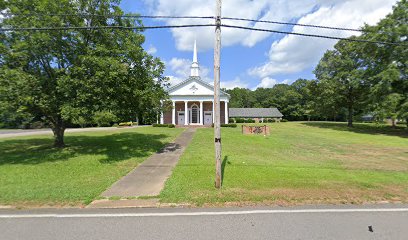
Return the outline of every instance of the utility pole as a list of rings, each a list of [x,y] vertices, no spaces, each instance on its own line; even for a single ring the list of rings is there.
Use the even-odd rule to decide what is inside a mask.
[[[221,164],[221,140],[220,117],[220,62],[221,40],[221,0],[216,0],[216,15],[215,22],[216,26],[215,33],[214,59],[214,112],[215,116],[214,129],[215,151],[216,170],[215,179],[215,188],[221,188],[222,173]]]

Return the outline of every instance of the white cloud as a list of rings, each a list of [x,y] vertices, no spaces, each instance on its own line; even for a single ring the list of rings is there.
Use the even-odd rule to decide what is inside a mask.
[[[171,84],[175,83],[176,84],[187,79],[190,75],[190,68],[192,61],[192,60],[181,58],[172,58],[169,62],[165,62],[166,66],[170,69],[173,74],[173,75],[168,76],[171,80]],[[214,80],[209,76],[210,70],[208,67],[200,65],[200,69],[199,73],[202,80],[207,82],[211,82]]]
[[[179,58],[173,58],[165,65],[169,66],[172,71],[180,77],[182,77],[186,78],[189,76],[190,72],[191,60],[187,59]]]
[[[221,88],[232,89],[236,87],[243,88],[248,88],[249,85],[246,83],[242,82],[240,78],[238,77],[233,80],[229,81],[222,81],[220,82]]]
[[[186,79],[174,76],[166,76],[169,78],[169,82],[170,86],[173,86],[178,84],[185,80]]]
[[[277,74],[296,73],[311,67],[315,66],[326,50],[332,48],[337,41],[318,38],[310,38],[291,35],[287,35],[280,40],[273,42],[269,51],[269,60],[261,66],[250,69],[249,74],[263,78],[269,76]],[[365,23],[372,24],[376,23],[388,13],[391,11],[392,7],[396,0],[351,0],[347,1],[339,1],[339,3],[327,6],[321,6],[318,10],[299,19],[298,23],[333,26],[352,28],[359,28]],[[319,34],[342,37],[348,37],[357,33],[342,31],[315,29],[299,26],[295,26],[292,32]]]
[[[158,51],[157,50],[153,45],[150,45],[150,46],[147,50],[146,52],[149,54],[153,55],[154,54]]]
[[[323,4],[327,5],[348,0],[294,0],[290,1],[284,0],[224,0],[222,7],[222,16],[227,17],[247,18],[252,19],[283,21],[289,21],[293,19],[297,19],[312,11],[317,6]],[[178,0],[176,5],[174,0],[145,0],[152,14],[161,15],[188,16],[214,16],[215,8],[215,1],[211,0],[204,0],[200,1],[192,0]],[[206,27],[204,28],[172,29],[171,31],[175,39],[177,50],[191,50],[195,38],[200,50],[206,50],[213,47],[214,37],[214,27]],[[250,31],[238,29],[222,28],[222,42],[223,46],[229,46],[239,44],[250,47],[263,40],[272,33]],[[193,24],[214,24],[214,19],[166,19],[165,22],[170,25]],[[264,23],[255,23],[239,21],[223,20],[223,24],[234,25],[259,28],[264,27],[279,29],[283,27],[282,25],[272,25]]]
[[[275,79],[271,79],[273,78],[265,77],[267,78],[263,78],[261,81],[254,89],[261,88],[272,88],[273,86],[277,84],[277,80]]]

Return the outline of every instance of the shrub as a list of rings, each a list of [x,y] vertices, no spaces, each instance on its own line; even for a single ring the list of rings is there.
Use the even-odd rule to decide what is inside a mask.
[[[245,123],[245,119],[240,118],[236,118],[235,121],[235,123]]]
[[[79,116],[78,118],[74,118],[72,121],[72,123],[79,125],[80,125],[81,129],[82,128],[86,127],[89,123],[89,122],[85,117]]]
[[[151,125],[154,127],[162,127],[175,128],[175,125],[173,124],[155,124],[157,123]]]
[[[229,118],[228,122],[231,123],[235,123],[235,120],[233,118]]]
[[[255,123],[255,120],[253,119],[247,119],[246,118],[245,123]]]
[[[282,119],[281,122],[288,122],[288,120],[286,119]]]
[[[229,123],[231,124],[221,124],[221,127],[225,127],[236,128],[237,126],[237,124],[233,123]]]
[[[123,123],[119,123],[120,128],[121,127],[128,126],[133,126],[133,122],[121,122]]]
[[[97,127],[107,127],[111,126],[111,123],[116,121],[117,119],[117,117],[110,111],[98,111],[97,113],[96,111],[93,117],[93,121],[99,126]]]

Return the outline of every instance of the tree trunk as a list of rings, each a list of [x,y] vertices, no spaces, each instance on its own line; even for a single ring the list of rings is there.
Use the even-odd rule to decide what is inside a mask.
[[[348,127],[353,127],[353,107],[354,106],[350,105],[348,107]]]
[[[396,128],[396,119],[395,118],[391,118],[392,128]]]
[[[65,146],[64,142],[64,138],[65,126],[62,120],[60,120],[56,123],[52,124],[52,129],[54,136],[54,147],[62,148]]]

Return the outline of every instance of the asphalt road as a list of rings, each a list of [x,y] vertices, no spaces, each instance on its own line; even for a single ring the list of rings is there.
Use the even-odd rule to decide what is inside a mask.
[[[398,205],[390,206],[374,206],[361,208],[351,207],[334,208],[333,206],[316,208],[269,208],[209,209],[90,209],[54,210],[38,210],[32,211],[6,210],[0,211],[0,240],[27,239],[39,239],[44,240],[53,239],[96,239],[100,240],[109,239],[360,239],[408,239],[408,206]]]

